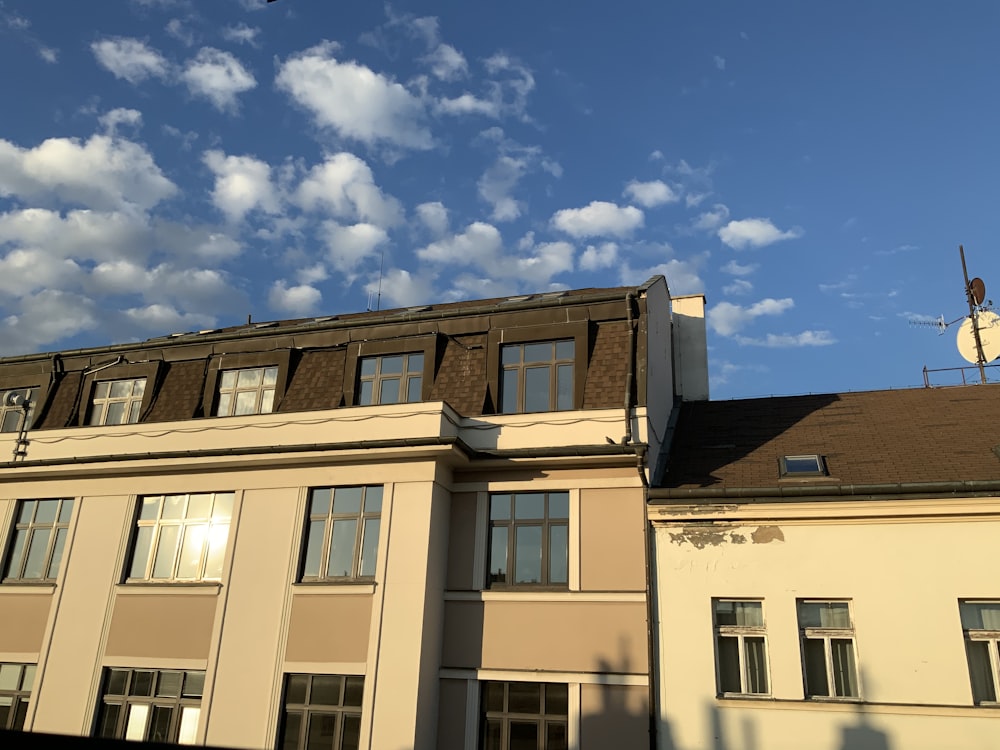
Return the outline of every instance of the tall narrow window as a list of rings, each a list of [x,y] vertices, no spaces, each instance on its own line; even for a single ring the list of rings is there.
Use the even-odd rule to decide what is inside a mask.
[[[111,425],[130,424],[138,422],[146,383],[146,378],[104,381],[95,384],[90,410],[89,424],[93,426],[98,425]]]
[[[290,674],[286,676],[284,712],[279,730],[278,750],[357,750],[360,741],[362,700],[364,687],[364,676]]]
[[[568,536],[569,492],[550,492],[541,493],[493,494],[490,498],[489,582],[491,586],[544,586],[564,588],[568,586]]]
[[[278,371],[277,366],[222,371],[219,377],[215,416],[236,416],[269,413],[273,410]]]
[[[4,581],[28,581],[53,580],[57,578],[68,533],[73,504],[73,499],[49,499],[45,500],[22,500],[18,505],[12,543],[4,572]]]
[[[849,601],[824,601],[798,600],[798,615],[801,638],[806,697],[857,698],[860,694],[855,652],[855,638]]]
[[[375,577],[383,492],[383,486],[357,486],[313,489],[309,498],[305,545],[300,581],[332,581],[371,580]]]
[[[524,682],[490,682],[482,683],[481,746],[484,750],[565,750],[568,746],[568,688],[567,684]]]
[[[32,689],[36,667],[30,664],[0,663],[0,730],[22,730],[24,726],[29,700]]]
[[[501,413],[514,413],[568,410],[573,409],[575,360],[573,340],[529,343],[505,345],[501,347],[500,409]]]
[[[361,358],[359,372],[358,405],[370,405],[420,402],[422,398],[424,359],[424,353],[412,353]]]
[[[196,744],[205,676],[205,671],[151,670],[113,668],[105,671],[95,731],[96,737],[180,744]]]
[[[760,695],[769,693],[766,635],[762,602],[718,599],[713,601],[717,657],[718,689],[720,694],[749,694]]]
[[[960,612],[969,668],[973,699],[976,704],[993,704],[997,702],[998,688],[1000,681],[1000,655],[997,650],[1000,639],[1000,602],[960,602]]]
[[[234,501],[234,492],[150,496],[141,499],[129,575],[130,580],[180,581],[221,580],[224,559]]]
[[[39,390],[36,386],[36,388],[22,388],[6,391],[0,391],[0,432],[18,432],[21,428],[23,423],[30,427],[33,417]],[[16,398],[23,404],[27,404],[27,410],[21,405],[14,405],[9,403]]]

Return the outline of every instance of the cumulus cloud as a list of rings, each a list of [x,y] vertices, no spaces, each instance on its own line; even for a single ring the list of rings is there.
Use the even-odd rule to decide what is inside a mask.
[[[276,85],[312,115],[317,125],[332,129],[342,137],[356,140],[370,146],[381,144],[410,149],[429,149],[434,144],[430,132],[424,123],[426,115],[423,101],[400,84],[355,61],[342,62],[333,57],[337,45],[327,42],[292,56],[278,66]]]
[[[126,125],[135,128],[141,127],[142,122],[142,115],[138,110],[127,108],[115,108],[100,116],[99,122],[109,136],[113,136],[117,134],[117,130],[119,126]]]
[[[419,219],[428,230],[437,236],[446,233],[449,227],[449,221],[448,212],[445,206],[439,201],[422,203],[416,206],[415,211]]]
[[[564,209],[556,212],[549,222],[553,227],[577,238],[608,236],[623,237],[630,235],[634,230],[643,226],[644,216],[642,211],[632,206],[621,207],[613,203],[593,200],[588,206],[577,209]]]
[[[480,197],[492,206],[491,218],[495,221],[507,221],[517,219],[522,213],[523,203],[512,197],[511,192],[527,171],[529,160],[501,154],[479,179],[477,186]]]
[[[766,315],[772,316],[781,314],[794,306],[794,301],[790,298],[777,299],[767,298],[746,307],[727,302],[720,302],[708,311],[707,317],[708,323],[717,334],[724,336],[731,336],[735,334],[758,317]]]
[[[170,74],[172,68],[164,56],[144,42],[134,38],[119,37],[104,39],[91,44],[91,49],[98,63],[118,78],[133,84],[137,84],[151,77],[166,79]]]
[[[722,293],[733,296],[747,294],[753,290],[753,286],[751,282],[738,278],[733,280],[730,284],[723,286]]]
[[[210,150],[203,153],[203,162],[214,173],[215,183],[212,193],[213,204],[232,222],[239,222],[251,211],[256,209],[269,213],[277,213],[280,209],[280,195],[271,178],[271,168],[267,163],[250,156],[228,156],[217,150]]]
[[[503,242],[500,232],[492,225],[482,222],[474,222],[468,226],[464,232],[436,241],[416,251],[417,257],[424,261],[453,265],[484,264],[492,258],[499,256],[503,249]]]
[[[16,196],[27,199],[57,199],[98,209],[119,208],[131,205],[146,209],[175,194],[178,188],[162,173],[145,147],[131,141],[106,135],[94,135],[84,142],[69,138],[50,138],[34,148],[24,149],[0,138],[0,196]]]
[[[165,25],[165,30],[168,34],[187,46],[192,46],[195,40],[194,33],[189,29],[185,27],[183,21],[178,18],[173,18]]]
[[[322,293],[314,287],[307,284],[302,284],[290,287],[282,279],[274,282],[268,294],[268,303],[270,308],[283,313],[299,316],[308,316],[317,310],[322,300]]]
[[[395,268],[391,268],[383,275],[381,282],[374,280],[365,285],[365,291],[373,295],[380,293],[391,306],[406,307],[437,301],[438,298],[434,288],[434,277],[425,273],[412,274],[407,270]]]
[[[402,208],[398,200],[382,191],[376,184],[372,170],[365,161],[347,151],[325,156],[325,160],[312,168],[300,184],[294,195],[294,201],[306,211],[325,210],[338,219],[371,223],[386,228],[394,226],[402,220]]]
[[[421,60],[429,65],[434,76],[445,81],[452,81],[468,75],[468,64],[463,54],[449,44],[440,43]]]
[[[707,254],[700,254],[686,259],[673,258],[664,263],[648,267],[633,269],[628,262],[621,264],[620,283],[625,286],[634,286],[642,283],[651,277],[657,275],[664,275],[668,282],[671,294],[676,295],[703,293],[704,285],[699,273],[707,258]]]
[[[784,348],[814,346],[826,346],[835,344],[836,340],[829,330],[807,330],[796,334],[768,334],[762,338],[737,336],[736,339],[739,344],[772,348]]]
[[[123,315],[135,327],[149,331],[158,332],[170,331],[177,332],[188,330],[202,330],[215,327],[217,319],[213,316],[194,313],[183,313],[177,310],[172,304],[154,303],[147,305],[129,308],[123,310]]]
[[[727,206],[721,203],[715,205],[709,210],[701,213],[692,223],[692,227],[697,230],[712,232],[716,231],[729,217],[729,210]]]
[[[462,116],[460,115],[480,115],[495,118],[500,117],[500,102],[494,99],[486,99],[480,98],[467,92],[455,97],[443,97],[436,102],[435,111],[439,114]]]
[[[209,47],[204,47],[186,64],[181,76],[192,95],[208,99],[220,111],[233,111],[237,109],[239,95],[256,87],[257,81],[238,59],[230,53]]]
[[[735,260],[731,260],[723,265],[720,270],[734,276],[746,276],[751,274],[759,268],[758,264],[740,264]]]
[[[23,299],[18,312],[0,320],[0,354],[7,355],[35,350],[59,340],[71,337],[97,326],[98,310],[93,300],[79,294],[50,289],[46,289]]]
[[[579,264],[581,269],[591,271],[595,271],[604,268],[608,268],[614,265],[618,259],[618,245],[613,242],[606,242],[599,245],[589,245],[581,256]]]
[[[779,230],[768,218],[751,218],[731,222],[718,230],[717,235],[724,244],[736,250],[741,250],[750,247],[763,247],[779,241],[798,238],[804,233],[800,227],[794,227],[786,231]]]
[[[248,44],[252,46],[258,46],[257,38],[261,30],[257,27],[252,27],[242,22],[236,25],[223,27],[221,34],[225,40],[233,43],[244,44]]]
[[[350,279],[354,270],[362,260],[374,254],[379,247],[388,241],[388,236],[385,230],[372,224],[362,223],[346,226],[341,225],[331,219],[322,223],[321,234],[325,242],[332,265]]]
[[[627,185],[623,194],[633,202],[646,208],[650,208],[678,201],[680,197],[670,186],[659,180],[644,182],[633,180]]]

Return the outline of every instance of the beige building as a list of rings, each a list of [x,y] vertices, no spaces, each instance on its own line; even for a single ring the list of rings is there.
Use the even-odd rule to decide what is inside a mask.
[[[178,334],[136,344],[0,359],[0,451],[10,458],[0,465],[0,726],[44,732],[254,748],[597,748],[648,746],[651,706],[644,489],[670,427],[675,400],[708,398],[702,297],[670,299],[664,278],[656,277],[640,287],[556,293]]]
[[[674,433],[666,477],[649,492],[655,551],[658,747],[664,750],[983,750],[1000,747],[1000,660],[1000,579],[996,562],[1000,521],[1000,385],[988,385],[683,404]]]

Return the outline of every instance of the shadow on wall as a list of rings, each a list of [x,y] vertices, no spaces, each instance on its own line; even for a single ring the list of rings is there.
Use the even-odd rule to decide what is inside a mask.
[[[580,750],[603,750],[607,748],[648,748],[651,719],[649,709],[649,693],[647,685],[582,684],[581,689]],[[622,637],[619,642],[617,659],[600,658],[594,663],[597,674],[616,675],[629,675],[646,672],[646,664],[633,666],[629,657],[630,645],[629,639]]]

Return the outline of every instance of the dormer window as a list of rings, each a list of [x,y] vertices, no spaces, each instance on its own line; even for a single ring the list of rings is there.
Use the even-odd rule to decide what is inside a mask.
[[[138,423],[145,390],[146,378],[128,379],[99,382],[95,384],[90,410],[89,422],[90,426],[131,424]]]
[[[23,420],[26,427],[30,427],[34,413],[39,391],[37,387],[21,388],[0,392],[0,432],[17,432],[21,429]]]
[[[788,455],[780,457],[780,477],[785,478],[793,478],[819,476],[824,476],[828,475],[826,464],[823,456],[816,454],[804,454],[800,455]]]

